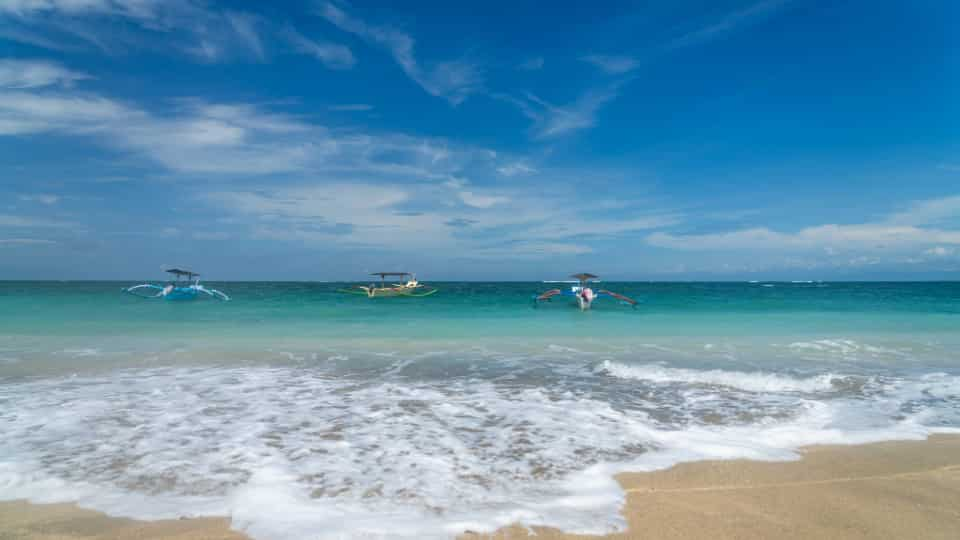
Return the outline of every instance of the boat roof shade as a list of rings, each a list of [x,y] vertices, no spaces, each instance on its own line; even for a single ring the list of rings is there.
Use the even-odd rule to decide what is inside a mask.
[[[168,273],[173,274],[177,276],[186,276],[193,277],[200,275],[191,271],[175,268],[164,270]]]
[[[587,273],[578,273],[580,274],[575,274],[570,277],[572,277],[581,280],[597,279],[599,276],[593,274]]]
[[[409,272],[374,272],[369,275],[371,275],[384,277],[389,276],[398,276],[413,275]]]

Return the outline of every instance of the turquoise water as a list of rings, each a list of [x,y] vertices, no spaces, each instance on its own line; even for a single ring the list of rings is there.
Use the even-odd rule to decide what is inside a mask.
[[[441,293],[429,298],[391,298],[369,299],[336,292],[345,284],[309,283],[207,283],[230,293],[234,301],[169,302],[141,299],[119,293],[125,283],[101,282],[0,282],[0,327],[5,335],[73,336],[88,337],[118,335],[145,336],[164,334],[203,338],[279,337],[376,339],[383,337],[415,338],[564,337],[577,335],[610,336],[738,336],[816,333],[939,333],[956,331],[960,312],[960,283],[821,283],[817,284],[671,283],[602,283],[606,287],[640,300],[637,310],[609,301],[599,301],[592,312],[580,313],[562,299],[534,310],[530,297],[554,285],[535,283],[437,283]]]
[[[335,283],[206,283],[231,295],[233,301],[170,302],[136,298],[119,292],[127,283],[0,282],[0,457],[0,498],[73,501],[114,514],[145,518],[203,514],[232,516],[232,525],[257,538],[449,538],[466,529],[487,530],[518,521],[592,534],[620,528],[623,494],[612,478],[617,471],[658,469],[682,461],[717,458],[791,459],[802,445],[917,438],[960,429],[960,283],[602,283],[603,287],[639,299],[637,309],[602,301],[585,314],[563,300],[534,308],[531,297],[556,285],[539,283],[436,283],[441,292],[431,297],[370,299],[338,293]]]

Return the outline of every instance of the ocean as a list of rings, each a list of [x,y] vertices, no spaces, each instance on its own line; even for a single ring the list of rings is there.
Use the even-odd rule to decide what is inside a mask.
[[[113,515],[143,518],[220,515],[256,539],[317,538],[451,538],[465,530],[488,531],[516,522],[590,534],[621,530],[624,494],[613,478],[619,472],[661,469],[680,462],[709,459],[792,460],[801,446],[925,438],[935,432],[960,432],[960,283],[602,283],[604,287],[640,300],[636,309],[603,300],[584,313],[562,300],[534,308],[531,297],[554,285],[539,283],[434,283],[441,291],[431,297],[371,299],[338,293],[338,283],[207,283],[232,295],[232,302],[209,300],[179,303],[136,298],[119,292],[126,282],[0,282],[0,499],[27,498],[36,502],[72,501]]]

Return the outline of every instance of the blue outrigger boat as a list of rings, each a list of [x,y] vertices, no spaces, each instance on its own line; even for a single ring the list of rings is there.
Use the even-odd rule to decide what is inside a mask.
[[[575,297],[576,305],[583,311],[589,310],[595,300],[605,298],[613,298],[621,304],[636,308],[637,301],[626,296],[604,289],[593,290],[589,285],[590,282],[598,280],[598,276],[590,273],[581,273],[570,276],[576,280],[570,283],[577,283],[567,290],[559,289],[552,289],[542,293],[534,298],[534,306],[538,305],[544,301],[548,302],[557,297]]]
[[[149,283],[137,285],[123,289],[126,293],[143,298],[159,298],[173,301],[194,300],[200,297],[201,293],[218,300],[229,301],[230,297],[226,294],[216,289],[209,289],[200,284],[199,275],[191,271],[174,268],[165,271],[175,276],[170,282],[163,286]]]

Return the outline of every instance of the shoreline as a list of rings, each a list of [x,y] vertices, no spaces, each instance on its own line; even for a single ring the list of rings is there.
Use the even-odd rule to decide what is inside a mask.
[[[546,540],[661,538],[700,538],[713,540],[725,538],[955,538],[960,528],[960,435],[934,435],[924,441],[895,441],[855,445],[810,446],[800,449],[801,460],[771,462],[744,460],[688,462],[654,472],[618,474],[617,479],[627,495],[622,513],[628,522],[628,531],[601,536],[567,534],[551,528],[513,526],[491,534],[463,533],[461,540],[497,539],[504,540],[531,538]],[[69,503],[35,504],[20,500],[0,502],[0,540],[76,540],[94,538],[101,540],[127,540],[148,538],[159,540],[240,540],[248,537],[229,528],[229,518],[191,518],[175,520],[144,521],[113,517]]]

